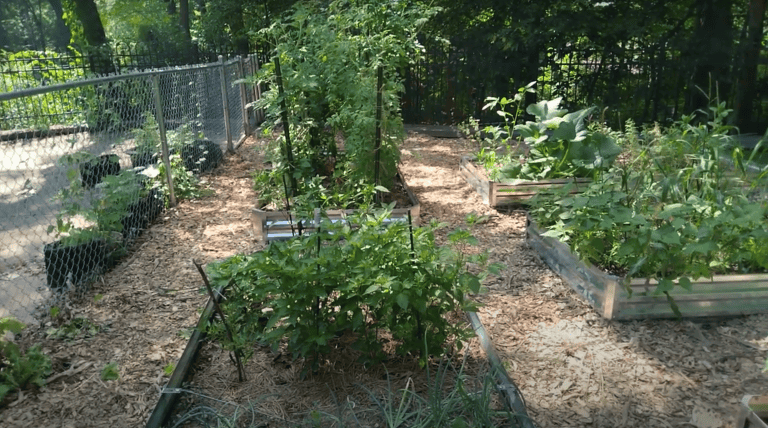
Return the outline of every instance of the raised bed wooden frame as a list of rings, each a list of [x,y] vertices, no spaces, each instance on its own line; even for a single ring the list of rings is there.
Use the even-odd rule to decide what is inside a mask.
[[[523,203],[542,190],[551,188],[562,187],[570,183],[574,183],[578,186],[570,193],[580,193],[579,187],[593,180],[586,178],[574,178],[533,181],[523,181],[513,184],[491,181],[485,178],[486,176],[474,162],[475,157],[465,156],[460,160],[460,173],[466,180],[481,196],[484,203],[492,207]]]
[[[276,240],[284,240],[298,235],[298,224],[301,220],[303,233],[310,233],[320,224],[320,215],[319,210],[315,210],[315,216],[311,219],[299,219],[289,211],[266,211],[255,207],[251,214],[252,227],[257,237],[264,243]],[[420,225],[420,205],[415,195],[408,187],[401,173],[397,172],[396,178],[403,186],[411,203],[409,207],[393,209],[390,219],[394,221],[407,221],[410,212],[412,224]],[[333,221],[340,221],[358,210],[347,209],[349,210],[329,210],[324,213]]]
[[[606,319],[622,320],[656,318],[672,318],[676,317],[665,295],[652,295],[657,284],[655,280],[640,278],[630,279],[628,285],[632,292],[632,298],[628,293],[624,278],[608,274],[582,261],[572,253],[567,245],[554,238],[543,236],[535,223],[529,217],[526,232],[528,245],[536,251],[543,261],[559,275]],[[715,276],[711,279],[701,279],[693,282],[691,292],[677,286],[670,292],[683,317],[733,316],[757,313],[768,313],[768,274],[749,274]]]

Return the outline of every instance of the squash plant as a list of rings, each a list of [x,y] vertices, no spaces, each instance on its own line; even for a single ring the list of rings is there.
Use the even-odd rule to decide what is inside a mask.
[[[553,194],[540,194],[531,201],[531,215],[546,231],[543,235],[554,237],[569,244],[572,250],[584,260],[627,277],[646,277],[658,280],[657,294],[668,293],[676,283],[689,290],[692,280],[730,273],[755,273],[768,271],[768,206],[765,197],[749,198],[750,189],[765,188],[766,168],[759,174],[747,174],[742,149],[728,134],[729,128],[725,123],[729,114],[723,103],[710,109],[711,119],[708,123],[695,124],[689,115],[663,132],[646,131],[636,152],[623,163],[615,165],[600,179],[579,195],[566,195],[567,189]]]
[[[390,187],[399,157],[398,146],[404,137],[398,94],[403,91],[402,77],[397,71],[407,63],[418,59],[421,49],[417,37],[418,30],[438,9],[403,1],[380,2],[371,0],[335,0],[326,5],[321,2],[299,2],[285,19],[258,33],[260,40],[274,47],[280,63],[285,96],[279,96],[274,63],[266,64],[252,81],[268,83],[270,88],[255,105],[266,110],[268,126],[290,126],[295,163],[288,166],[286,152],[282,153],[282,161],[275,163],[276,175],[292,171],[299,183],[294,195],[304,192],[304,183],[316,176],[324,177],[324,187],[331,189],[346,181],[374,183],[374,142],[376,123],[377,67],[384,66],[382,140],[380,151],[381,185]],[[281,101],[285,103],[290,123],[282,123]],[[256,184],[268,181],[260,178]],[[285,181],[291,184],[291,176]]]
[[[486,127],[485,132],[490,136],[477,155],[478,162],[485,166],[492,180],[508,181],[519,180],[537,180],[574,177],[592,177],[607,169],[621,152],[610,132],[597,125],[588,126],[587,119],[594,111],[592,107],[569,113],[560,107],[562,98],[541,101],[528,106],[525,111],[536,119],[521,124],[517,123],[524,94],[530,91],[532,83],[520,89],[513,99],[501,98],[488,98],[484,109],[499,107],[498,114],[505,119],[504,127],[494,126]],[[499,153],[496,146],[501,142],[503,151]],[[508,106],[514,108],[513,112],[507,111]]]
[[[459,230],[448,235],[453,248],[436,246],[434,232],[439,225],[412,229],[405,223],[384,224],[390,210],[357,215],[349,222],[360,226],[354,230],[346,223],[337,225],[324,220],[318,233],[282,242],[274,242],[263,251],[248,255],[239,255],[207,267],[212,285],[230,286],[222,306],[235,333],[232,342],[227,338],[220,323],[210,325],[209,332],[231,350],[247,353],[254,342],[264,342],[276,347],[285,339],[294,357],[305,357],[317,368],[319,355],[329,352],[334,339],[343,335],[354,340],[354,347],[362,351],[364,361],[373,362],[383,358],[380,334],[387,330],[396,342],[398,353],[418,355],[423,364],[428,356],[424,348],[439,356],[449,338],[463,339],[472,332],[465,325],[453,323],[445,317],[449,312],[473,310],[476,305],[467,298],[467,294],[480,292],[482,279],[490,272],[496,272],[497,266],[489,266],[486,254],[467,255],[454,249],[477,242],[467,231]],[[480,273],[471,273],[466,270],[468,262],[478,266]]]

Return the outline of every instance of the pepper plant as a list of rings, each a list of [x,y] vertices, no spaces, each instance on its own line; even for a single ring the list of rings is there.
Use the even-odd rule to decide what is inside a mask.
[[[385,225],[389,210],[358,215],[343,225],[324,220],[318,233],[282,242],[274,242],[265,250],[249,255],[239,255],[208,267],[212,285],[231,286],[222,305],[235,332],[233,340],[228,339],[219,323],[210,326],[210,332],[230,350],[248,351],[254,342],[262,341],[277,347],[284,339],[295,357],[307,357],[316,368],[319,355],[330,351],[334,339],[343,335],[354,338],[354,347],[363,352],[363,358],[370,363],[383,357],[380,334],[385,331],[392,335],[399,353],[418,355],[423,363],[428,356],[424,348],[439,356],[449,338],[463,339],[472,332],[464,324],[451,322],[445,317],[448,313],[475,309],[475,304],[468,299],[468,294],[481,292],[481,281],[498,267],[489,265],[486,254],[467,255],[455,248],[476,242],[467,231],[459,230],[448,235],[454,248],[436,246],[434,232],[439,225],[412,229],[402,222]],[[466,271],[467,262],[480,267],[479,274]],[[357,224],[360,228],[352,229],[349,224]]]

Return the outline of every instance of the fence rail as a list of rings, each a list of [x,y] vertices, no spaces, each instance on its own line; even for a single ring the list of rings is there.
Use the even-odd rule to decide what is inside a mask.
[[[242,83],[241,79],[256,72],[260,64],[255,55],[207,64],[160,69],[94,78],[0,93],[0,317],[11,315],[31,322],[37,308],[50,297],[79,287],[114,264],[165,205],[175,203],[174,174],[184,168],[200,174],[215,165],[224,151],[230,151],[256,126],[263,114],[247,107],[260,96],[259,88]]]

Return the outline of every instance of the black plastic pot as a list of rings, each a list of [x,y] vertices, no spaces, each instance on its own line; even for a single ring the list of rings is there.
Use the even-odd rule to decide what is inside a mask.
[[[104,176],[109,175],[117,175],[120,170],[119,157],[113,153],[99,156],[96,160],[82,163],[79,168],[81,176],[83,187],[90,188],[101,182]]]
[[[66,288],[69,280],[76,286],[84,283],[103,270],[107,254],[107,246],[105,240],[97,239],[86,243],[74,245],[63,245],[60,240],[44,246],[44,256],[47,284],[52,289]]]
[[[122,227],[122,234],[124,239],[133,238],[139,236],[142,232],[162,211],[164,207],[164,198],[161,190],[157,188],[152,188],[146,197],[129,206],[127,214],[121,221]]]
[[[209,140],[196,140],[191,143],[185,144],[180,151],[180,155],[187,170],[197,173],[201,173],[206,172],[214,168],[220,163],[223,158],[223,153],[219,145]]]
[[[158,154],[153,152],[132,150],[133,151],[128,151],[131,161],[133,167],[144,167],[152,165],[157,163],[158,158]]]

